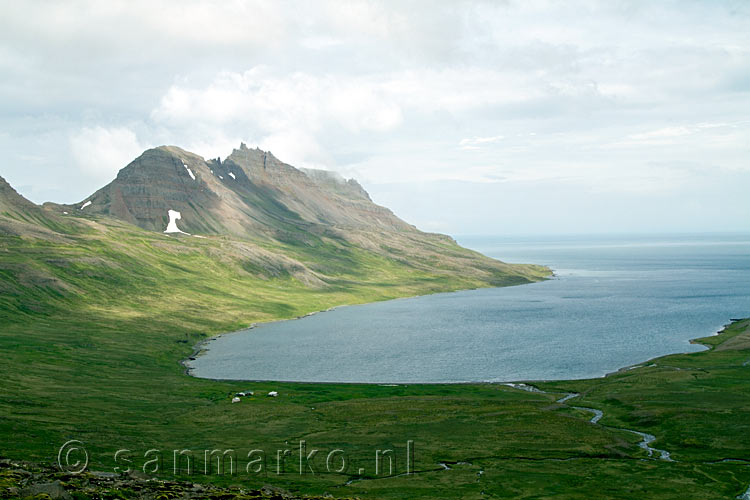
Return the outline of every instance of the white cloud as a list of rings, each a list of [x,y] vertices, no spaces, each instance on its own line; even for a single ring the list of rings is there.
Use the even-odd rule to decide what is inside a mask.
[[[3,7],[3,19],[0,23],[12,34],[33,40],[43,36],[45,40],[68,46],[86,42],[95,43],[100,47],[92,47],[92,54],[97,54],[103,48],[115,49],[125,43],[148,46],[159,40],[167,48],[184,43],[194,45],[209,44],[214,45],[267,44],[286,36],[287,19],[282,5],[258,0],[186,2],[171,0],[155,2],[147,0],[111,0],[107,2],[81,1],[65,4],[52,4],[48,2],[31,0],[23,5],[7,5]],[[160,51],[161,47],[151,45],[152,49]]]
[[[695,133],[697,129],[684,126],[679,126],[675,127],[667,127],[642,133],[632,134],[628,137],[627,144],[671,144],[683,137]]]
[[[197,128],[206,128],[207,123],[216,130],[242,130],[247,134],[246,139],[271,148],[289,161],[295,161],[304,166],[319,165],[326,157],[316,135],[334,127],[348,133],[385,133],[398,127],[403,121],[402,108],[403,102],[387,89],[388,82],[373,78],[353,78],[315,75],[299,72],[286,76],[278,76],[265,67],[257,67],[242,73],[223,72],[205,87],[193,87],[177,84],[170,87],[151,114],[151,118],[157,125],[185,130],[189,135]]]
[[[629,134],[623,139],[601,146],[605,148],[624,148],[658,146],[681,146],[693,149],[704,148],[719,148],[741,150],[750,138],[750,121],[744,120],[733,122],[705,122],[685,124],[666,127],[635,133]]]
[[[145,148],[138,140],[135,133],[130,129],[123,127],[106,128],[100,127],[85,127],[70,136],[69,143],[73,158],[76,162],[79,168],[84,174],[104,180],[108,180],[114,177],[118,170],[122,168],[142,153]]]
[[[73,201],[89,194],[95,182],[82,182],[60,165],[76,164],[83,175],[105,181],[149,144],[175,144],[207,157],[226,156],[240,141],[270,149],[281,159],[299,166],[330,167],[369,183],[459,182],[461,186],[483,185],[482,194],[513,185],[534,199],[533,183],[554,183],[562,191],[605,193],[613,201],[639,193],[652,198],[701,185],[708,176],[742,175],[749,170],[746,145],[750,142],[750,72],[749,7],[740,2],[619,2],[576,0],[571,2],[470,0],[458,2],[300,1],[269,2],[248,0],[182,2],[145,0],[54,4],[32,0],[0,6],[0,70],[4,77],[0,90],[2,145],[9,159],[7,176],[39,193],[72,192]],[[31,170],[23,157],[37,157]]]
[[[459,146],[463,149],[471,150],[472,149],[481,149],[483,145],[487,145],[493,143],[503,140],[506,137],[502,135],[496,135],[498,136],[464,138],[459,142]]]
[[[330,156],[325,152],[318,142],[308,131],[290,127],[286,130],[274,132],[262,138],[259,143],[259,147],[265,150],[274,152],[284,161],[298,167],[311,168],[318,168],[325,169],[329,167],[331,160]]]
[[[279,75],[266,66],[258,66],[242,73],[222,72],[206,86],[191,86],[187,84],[175,84],[170,87],[150,116],[157,122],[178,126],[190,120],[221,124],[236,121],[255,121],[267,128],[278,128],[286,125],[288,121],[303,122],[308,129],[320,129],[329,119],[350,131],[388,131],[401,124],[405,110],[461,112],[490,105],[515,104],[549,95],[547,81],[537,81],[520,73],[478,68],[442,69],[422,69],[361,75],[350,75],[345,73],[320,75],[303,72]]]
[[[302,47],[314,50],[322,50],[341,45],[344,41],[328,36],[309,36],[311,37],[304,38],[300,40],[300,44]]]
[[[341,143],[350,143],[356,137],[368,136],[371,141],[397,133],[407,120],[439,113],[456,115],[501,105],[517,105],[545,96],[545,85],[532,82],[520,73],[507,74],[501,71],[479,68],[443,69],[420,69],[359,75],[337,74],[316,74],[299,71],[281,76],[265,65],[242,72],[222,72],[206,85],[192,85],[183,82],[171,85],[149,117],[156,126],[180,131],[188,137],[202,137],[205,144],[207,135],[228,136],[243,133],[246,140],[252,143],[272,145],[280,156],[301,166],[319,166],[333,157],[324,142],[333,135]],[[501,135],[488,138],[478,137],[462,141],[461,145],[466,148],[500,140]]]

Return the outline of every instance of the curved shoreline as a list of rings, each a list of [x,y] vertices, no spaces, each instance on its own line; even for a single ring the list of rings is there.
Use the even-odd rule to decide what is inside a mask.
[[[311,382],[290,382],[296,384],[314,384],[335,386],[356,385],[372,385],[387,386],[410,385],[436,386],[443,385],[505,385],[517,390],[546,395],[561,395],[553,402],[564,407],[590,413],[592,417],[585,419],[591,424],[604,429],[629,433],[639,437],[640,441],[634,444],[643,451],[645,455],[635,456],[635,459],[657,463],[675,463],[680,461],[672,457],[671,452],[664,449],[652,447],[652,443],[658,439],[656,435],[625,427],[621,427],[600,423],[606,413],[600,409],[569,404],[570,401],[581,396],[578,392],[553,391],[543,390],[533,385],[532,381],[526,382],[482,382],[395,384],[369,383]],[[709,339],[731,332],[730,327],[736,323],[747,320],[740,318],[730,318],[730,322],[711,334],[690,339],[690,343],[703,346],[706,350],[694,352],[712,351],[728,340],[728,338],[715,343]],[[631,370],[658,366],[658,360],[678,353],[674,353],[655,357],[635,365],[628,366],[594,379],[607,377]],[[439,471],[451,471],[454,465],[471,465],[471,461],[439,461],[434,469],[427,469],[413,472],[417,473]],[[383,478],[351,477],[342,486],[347,486],[355,482],[375,480]],[[741,500],[750,500],[750,486],[734,498]],[[707,463],[719,463],[733,461],[747,462],[740,460],[725,458],[716,462],[703,462]],[[481,476],[485,472],[481,468],[477,474]],[[557,382],[572,381],[572,379],[565,379]],[[593,380],[590,378],[577,380]],[[750,363],[749,359],[743,366]],[[574,417],[580,420],[580,415]]]
[[[363,306],[386,302],[411,299],[441,294],[448,294],[487,289],[531,285],[548,281],[557,278],[554,269],[548,268],[550,271],[549,275],[538,280],[525,283],[497,286],[479,287],[419,294],[376,301],[351,304],[339,304],[326,309],[309,312],[292,318],[274,319],[263,321],[253,322],[248,327],[233,331],[220,333],[199,341],[193,346],[193,350],[189,356],[178,361],[183,368],[184,374],[196,378],[201,378],[206,380],[221,381],[266,382],[312,384],[350,384],[383,385],[383,383],[375,382],[371,383],[363,382],[345,382],[285,381],[261,379],[227,379],[195,376],[190,372],[194,369],[188,365],[189,361],[193,361],[203,353],[207,351],[206,345],[213,341],[225,336],[249,331],[260,326],[290,321],[294,321],[346,307],[357,306]],[[500,382],[444,382],[424,383],[429,385],[443,384],[502,383]],[[395,385],[406,385],[406,383],[395,383]]]
[[[654,361],[667,356],[678,354],[690,354],[694,352],[704,352],[712,348],[698,341],[702,338],[718,336],[730,325],[743,319],[741,318],[733,318],[710,334],[696,337],[689,340],[689,344],[704,347],[698,351],[678,351],[659,355],[638,363],[624,366],[596,377],[567,378],[553,379],[519,379],[499,381],[495,380],[428,382],[355,382],[279,380],[269,379],[200,377],[193,374],[193,367],[189,366],[189,361],[194,361],[204,353],[208,351],[207,344],[223,336],[246,332],[259,326],[280,322],[299,320],[311,316],[349,306],[375,304],[380,302],[369,302],[361,304],[345,304],[291,318],[252,323],[249,327],[239,330],[218,334],[206,339],[203,339],[194,345],[193,350],[189,356],[179,361],[185,375],[206,380],[221,382],[249,382],[262,383],[340,385],[393,386],[423,385],[428,386],[451,385],[504,385],[521,382],[536,383],[559,382],[601,379],[630,370],[655,366]],[[387,300],[402,300],[426,296],[435,294],[425,294]],[[435,293],[454,293],[474,290],[478,289],[465,289],[448,292],[437,292]]]

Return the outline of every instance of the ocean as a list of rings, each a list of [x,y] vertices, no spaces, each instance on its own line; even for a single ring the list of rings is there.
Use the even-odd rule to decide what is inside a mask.
[[[702,350],[689,339],[715,334],[730,319],[750,316],[750,235],[719,235],[515,237],[467,236],[458,238],[459,243],[504,261],[544,264],[556,271],[553,279],[535,284],[447,293],[340,308],[301,319],[264,324],[253,329],[224,335],[208,344],[208,351],[190,364],[193,375],[206,378],[322,382],[352,382],[388,384],[528,381],[595,377],[666,354]]]

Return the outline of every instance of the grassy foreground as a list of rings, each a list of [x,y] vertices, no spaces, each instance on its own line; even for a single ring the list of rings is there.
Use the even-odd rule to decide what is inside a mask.
[[[704,352],[663,357],[638,368],[600,379],[539,384],[547,393],[532,393],[494,384],[381,386],[371,385],[218,382],[187,377],[179,363],[202,338],[264,320],[292,317],[335,305],[486,285],[478,278],[425,272],[392,259],[321,239],[316,245],[292,245],[281,250],[303,262],[323,262],[331,281],[327,287],[304,285],[293,274],[281,272],[260,278],[224,261],[216,249],[233,242],[210,239],[176,240],[128,227],[107,225],[117,238],[100,238],[101,228],[71,236],[87,242],[73,246],[48,240],[10,237],[2,239],[3,287],[0,305],[0,378],[0,456],[54,463],[64,442],[78,439],[88,451],[90,470],[109,471],[128,468],[166,479],[257,489],[266,484],[309,495],[373,498],[734,498],[750,485],[750,389],[750,321],[735,322],[719,336],[700,340],[713,348]],[[622,427],[655,434],[653,446],[670,451],[676,462],[649,459],[638,437]],[[225,458],[223,469],[205,466],[205,450],[218,450],[235,461],[233,474]],[[232,405],[230,395],[241,390],[279,391],[278,398],[256,396]],[[591,414],[572,406],[603,409],[602,425],[589,423]],[[582,393],[569,404],[558,404],[558,391]],[[320,450],[300,464],[300,441],[305,441],[304,455]],[[167,489],[162,498],[179,497]],[[112,499],[128,493],[112,491]]]

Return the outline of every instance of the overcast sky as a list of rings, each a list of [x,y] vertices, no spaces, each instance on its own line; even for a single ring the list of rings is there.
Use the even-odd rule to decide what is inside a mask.
[[[32,201],[78,202],[115,177],[116,172],[148,147],[175,144],[206,157],[226,157],[241,141],[267,149],[291,165],[330,169],[360,180],[376,201],[422,229],[457,234],[750,231],[750,1],[605,1],[599,2],[475,1],[199,2],[171,1],[44,2],[0,0],[0,174]]]

